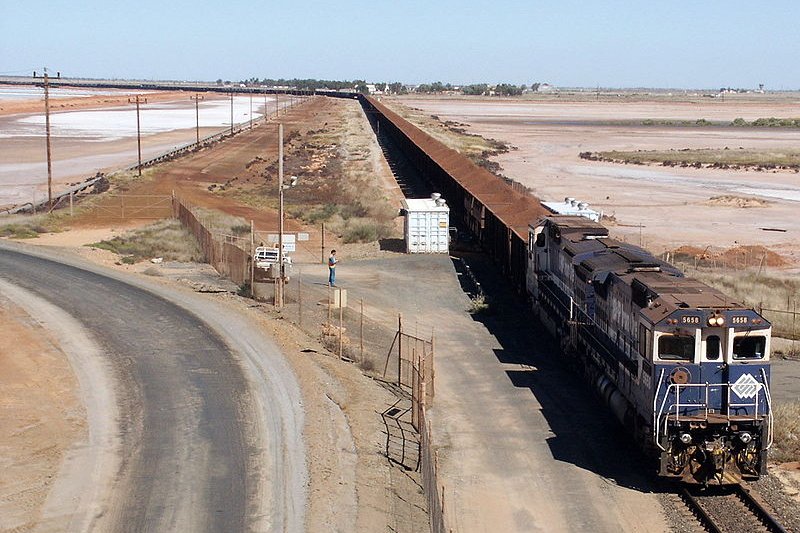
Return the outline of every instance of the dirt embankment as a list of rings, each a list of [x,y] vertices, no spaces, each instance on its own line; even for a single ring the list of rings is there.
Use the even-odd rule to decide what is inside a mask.
[[[724,249],[713,249],[709,247],[704,249],[694,246],[684,245],[670,252],[673,260],[685,262],[694,263],[698,266],[713,266],[722,268],[743,269],[765,267],[775,268],[787,266],[787,262],[781,255],[763,246],[757,245],[740,246]]]
[[[65,452],[72,444],[85,436],[87,431],[84,409],[76,394],[77,382],[66,356],[58,346],[57,342],[29,316],[0,294],[0,391],[0,458],[0,531],[27,531],[36,526],[43,505],[53,485]]]

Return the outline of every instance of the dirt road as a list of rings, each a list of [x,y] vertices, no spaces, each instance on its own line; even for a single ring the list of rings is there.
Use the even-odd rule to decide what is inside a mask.
[[[0,253],[0,277],[37,298],[69,312],[94,341],[85,350],[97,368],[106,368],[116,405],[113,432],[119,443],[110,444],[115,460],[92,463],[94,485],[111,487],[86,499],[87,486],[79,481],[87,466],[85,454],[69,457],[56,483],[62,490],[51,493],[47,507],[50,519],[60,524],[82,524],[87,516],[92,529],[107,531],[188,531],[301,530],[304,522],[306,470],[301,432],[303,416],[298,385],[276,346],[248,322],[194,296],[136,280],[137,287],[121,281],[120,276],[97,267],[68,265],[19,252],[19,247],[4,244]],[[103,380],[91,384],[103,389]]]

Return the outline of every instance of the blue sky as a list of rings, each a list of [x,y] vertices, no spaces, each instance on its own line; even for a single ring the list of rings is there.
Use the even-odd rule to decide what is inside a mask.
[[[237,0],[197,1],[173,0],[124,2],[84,0],[0,0],[0,74],[21,74],[46,66],[70,76],[205,80],[259,77],[305,77],[417,83],[437,80],[454,83],[491,82],[530,83],[541,80],[563,86],[719,88],[723,86],[754,87],[760,82],[772,89],[800,89],[800,30],[800,1],[609,1],[599,2],[566,0],[538,1],[373,0],[246,2]]]

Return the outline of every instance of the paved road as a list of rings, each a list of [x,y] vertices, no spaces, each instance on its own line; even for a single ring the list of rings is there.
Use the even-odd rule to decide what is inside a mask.
[[[190,312],[148,291],[90,271],[0,248],[0,277],[70,313],[96,340],[111,370],[118,405],[121,458],[119,471],[114,473],[113,490],[106,507],[94,524],[94,528],[112,531],[239,531],[256,528],[296,529],[302,525],[302,505],[298,505],[297,485],[303,486],[303,467],[293,474],[298,480],[281,479],[285,472],[263,473],[259,462],[264,452],[279,464],[284,454],[284,443],[269,442],[262,432],[287,430],[289,440],[297,438],[301,425],[295,418],[287,422],[269,411],[247,374],[253,370],[209,326]],[[297,401],[295,392],[290,390],[286,397]],[[268,475],[272,487],[262,487]],[[291,495],[282,494],[284,485]],[[263,500],[271,500],[265,510]]]

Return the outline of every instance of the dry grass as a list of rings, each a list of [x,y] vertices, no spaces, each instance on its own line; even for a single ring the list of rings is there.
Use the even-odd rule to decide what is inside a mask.
[[[130,264],[156,257],[161,257],[165,260],[186,262],[193,261],[202,261],[203,255],[198,243],[192,235],[181,226],[180,222],[174,219],[165,219],[145,227],[134,230],[109,240],[87,245],[92,247],[108,250],[120,255],[122,262]]]
[[[762,313],[773,324],[773,335],[786,338],[800,338],[800,316],[793,325],[792,313],[779,311],[793,308],[800,302],[800,281],[797,277],[772,274],[761,274],[751,270],[724,272],[719,270],[695,269],[687,264],[677,264],[688,275],[720,290],[737,301],[757,309],[762,308],[767,309]]]
[[[773,409],[774,419],[774,443],[770,457],[774,462],[787,462],[800,461],[800,402],[795,401],[776,404]]]
[[[292,130],[285,143],[285,175],[300,177],[296,187],[286,190],[285,199],[288,215],[314,225],[325,222],[325,229],[338,235],[345,242],[372,242],[392,235],[400,229],[394,223],[399,207],[393,205],[381,179],[381,156],[372,131],[357,101],[351,100],[334,101],[327,114],[318,118],[319,129],[303,131]],[[248,164],[247,174],[238,179],[240,184],[226,191],[240,202],[258,207],[277,208],[277,162],[256,158]]]
[[[634,164],[658,164],[665,166],[701,167],[770,169],[775,168],[781,168],[800,169],[800,150],[777,149],[773,150],[760,150],[740,148],[731,149],[727,148],[721,149],[685,149],[661,151],[610,151],[587,153],[580,154],[585,159]]]
[[[243,218],[232,215],[211,208],[194,207],[192,212],[202,224],[212,232],[241,237],[246,236],[249,244],[250,223]]]
[[[57,213],[50,214],[24,215],[11,215],[0,217],[0,237],[6,237],[14,239],[23,239],[36,238],[40,234],[61,231],[64,215]]]

